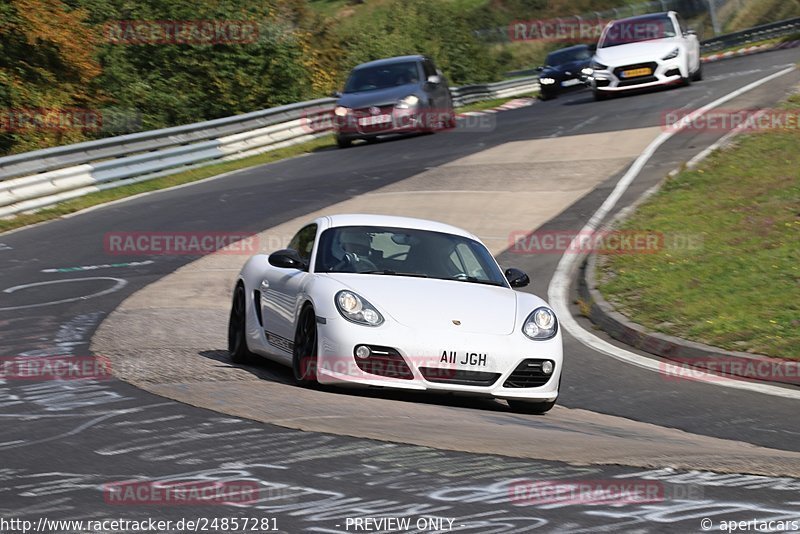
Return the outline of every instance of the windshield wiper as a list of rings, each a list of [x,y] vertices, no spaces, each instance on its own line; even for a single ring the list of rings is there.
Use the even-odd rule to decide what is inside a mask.
[[[495,281],[479,279],[475,277],[471,276],[465,277],[453,278],[449,279],[452,280],[464,282],[475,283],[500,287],[506,287],[501,283],[495,282]]]
[[[376,274],[396,276],[402,276],[415,277],[428,278],[428,274],[420,273],[398,272],[386,269],[381,270],[361,271],[361,274]]]

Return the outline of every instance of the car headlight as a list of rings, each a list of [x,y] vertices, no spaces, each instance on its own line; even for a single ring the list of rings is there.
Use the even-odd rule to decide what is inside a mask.
[[[528,316],[523,326],[522,332],[531,339],[536,340],[544,340],[552,338],[557,333],[558,324],[554,313],[548,307],[539,307]]]
[[[551,85],[555,83],[555,81],[554,79],[549,77],[544,77],[546,78],[540,78],[539,82],[543,85]]]
[[[384,321],[382,315],[365,299],[353,292],[346,290],[341,290],[335,296],[335,303],[338,310],[343,317],[348,320],[355,323],[367,326],[380,326]]]
[[[337,116],[342,117],[346,116],[350,111],[350,109],[343,106],[336,106],[334,110],[334,114]]]
[[[590,66],[593,70],[607,70],[607,66],[595,60],[592,60]]]
[[[593,73],[593,69],[589,67],[584,67],[581,71],[582,74],[586,76],[591,76]]]
[[[399,109],[407,109],[412,108],[418,105],[420,100],[416,95],[409,95],[402,99],[397,103],[395,107]]]
[[[662,60],[667,60],[675,58],[679,55],[680,51],[681,50],[677,47],[667,55],[662,58]]]

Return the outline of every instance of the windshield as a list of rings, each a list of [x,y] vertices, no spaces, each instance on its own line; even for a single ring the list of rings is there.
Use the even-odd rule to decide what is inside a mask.
[[[414,229],[362,226],[329,228],[320,237],[316,259],[315,271],[331,273],[357,273],[421,277],[482,283],[506,287],[506,280],[490,253],[483,245],[469,238],[444,233]]]
[[[590,59],[591,55],[590,51],[586,48],[583,48],[558,50],[549,54],[546,59],[546,65],[551,66],[557,66],[571,62]]]
[[[345,85],[344,93],[362,92],[382,89],[419,82],[419,70],[416,62],[412,61],[408,61],[372,67],[358,68],[351,73]]]
[[[633,19],[628,19],[612,22],[605,28],[598,44],[598,49],[644,41],[674,37],[676,33],[672,20],[667,14],[644,17],[640,17]]]

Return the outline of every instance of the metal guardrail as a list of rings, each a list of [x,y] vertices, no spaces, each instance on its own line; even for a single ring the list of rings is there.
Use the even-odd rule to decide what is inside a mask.
[[[735,46],[781,37],[800,32],[800,17],[783,20],[758,26],[744,30],[714,37],[703,41],[701,49],[705,52],[712,52]]]
[[[91,193],[152,179],[219,162],[239,159],[318,138],[330,132],[332,121],[326,120],[332,115],[335,99],[325,98],[277,107],[240,115],[175,127],[136,133],[23,153],[0,158],[0,218],[37,209]],[[530,77],[488,84],[452,88],[453,99],[456,106],[483,100],[524,94],[538,89],[537,77]]]
[[[500,98],[505,98],[533,92],[539,90],[538,76],[530,76],[488,84],[482,84],[451,88],[451,93],[455,106],[461,106],[484,100],[488,100]]]

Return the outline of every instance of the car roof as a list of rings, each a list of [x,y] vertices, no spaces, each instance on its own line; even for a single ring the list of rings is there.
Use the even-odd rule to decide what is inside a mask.
[[[407,55],[405,56],[398,56],[390,58],[384,58],[360,64],[356,66],[353,70],[371,67],[390,65],[392,64],[409,61],[420,61],[426,58],[425,56],[419,55]]]
[[[674,11],[668,11],[664,12],[656,12],[638,15],[621,19],[612,20],[611,23],[628,22],[639,20],[648,19],[652,18],[656,16],[669,16]]]
[[[456,235],[479,241],[477,237],[463,229],[443,223],[424,219],[388,215],[368,214],[339,214],[322,217],[316,221],[321,227],[328,228],[350,226],[367,226],[401,228],[425,230]]]
[[[589,45],[583,44],[579,44],[577,45],[571,46],[554,50],[548,53],[548,55],[565,51],[568,51],[578,49],[587,49]]]

